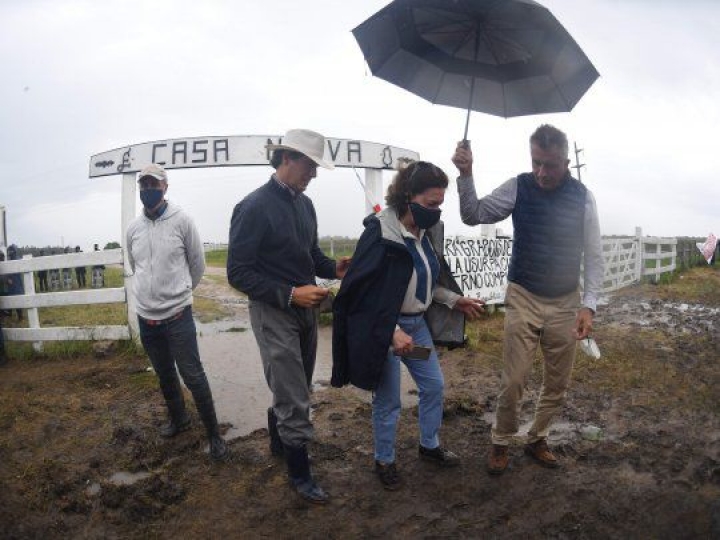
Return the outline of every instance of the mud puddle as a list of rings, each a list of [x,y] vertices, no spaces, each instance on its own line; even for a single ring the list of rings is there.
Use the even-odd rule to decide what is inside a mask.
[[[601,307],[595,319],[596,325],[609,325],[636,328],[647,328],[681,334],[720,333],[720,308],[707,305],[670,302],[659,299],[642,299],[620,296]]]
[[[213,394],[219,421],[233,426],[225,433],[225,439],[232,439],[250,434],[256,430],[267,426],[267,408],[272,404],[272,395],[266,383],[259,351],[250,322],[247,301],[225,283],[216,280],[204,280],[202,294],[219,302],[231,311],[231,317],[208,323],[196,322],[201,357]],[[313,383],[313,391],[320,392],[330,387],[332,368],[332,331],[330,327],[319,327],[318,348]],[[404,406],[412,406],[418,401],[414,392],[414,384],[404,367],[401,385],[402,402]],[[371,393],[352,389],[364,401],[371,402]],[[218,269],[211,269],[211,276],[222,275]]]

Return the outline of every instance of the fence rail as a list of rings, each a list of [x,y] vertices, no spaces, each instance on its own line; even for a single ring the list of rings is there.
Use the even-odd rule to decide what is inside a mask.
[[[8,328],[1,330],[9,341],[34,341],[36,348],[40,348],[43,341],[77,340],[109,340],[128,339],[136,333],[127,325],[106,325],[75,327],[56,327],[40,328],[38,308],[62,306],[133,302],[124,287],[55,292],[35,294],[34,272],[62,268],[73,268],[85,266],[124,264],[123,249],[105,251],[63,254],[34,258],[29,255],[21,260],[0,262],[0,276],[22,274],[26,294],[14,296],[0,296],[0,309],[27,309],[29,328]],[[642,237],[642,231],[638,227],[635,236],[621,237],[605,237],[602,241],[603,256],[605,263],[603,293],[609,293],[645,279],[658,280],[661,275],[704,261],[695,243],[705,239]],[[354,251],[356,242],[352,240],[333,240],[324,249],[349,255]],[[124,271],[127,286],[131,277]],[[223,246],[209,245],[205,247],[222,248]],[[135,312],[128,306],[129,312]]]
[[[128,325],[106,325],[75,327],[56,327],[40,328],[38,308],[78,305],[117,303],[126,303],[127,295],[124,287],[55,292],[36,294],[34,276],[34,272],[62,268],[123,264],[123,249],[114,249],[105,251],[63,254],[33,258],[29,254],[22,259],[0,263],[0,276],[19,274],[23,276],[24,294],[11,296],[0,296],[0,309],[27,309],[29,328],[10,328],[2,330],[8,340],[35,342],[35,348],[39,349],[43,341],[90,340],[110,340],[129,339],[131,334]]]
[[[641,229],[637,229],[636,236],[628,237],[607,237],[602,239],[603,255],[605,266],[604,272],[603,293],[609,293],[645,279],[657,282],[663,274],[673,272],[678,268],[677,261],[677,238],[643,237]]]

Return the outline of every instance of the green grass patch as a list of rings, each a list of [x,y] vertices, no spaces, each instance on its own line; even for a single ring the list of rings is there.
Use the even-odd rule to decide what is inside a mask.
[[[131,374],[129,380],[132,386],[137,389],[154,390],[159,388],[158,379],[156,375],[153,371],[143,371]]]
[[[700,303],[711,306],[720,305],[720,274],[716,267],[706,265],[689,269],[685,271],[668,274],[666,279],[661,279],[658,285],[644,284],[637,287],[642,294],[671,301],[690,303]]]
[[[221,249],[210,251],[205,253],[205,261],[208,266],[217,267],[226,267],[227,263],[227,256],[228,252],[227,249]]]
[[[245,332],[249,329],[241,327],[231,327],[223,331],[225,332],[236,333],[240,333]]]
[[[193,299],[193,312],[195,317],[202,323],[208,323],[223,319],[231,315],[231,311],[219,302],[213,299],[195,295]]]
[[[327,312],[329,313],[320,313],[318,316],[318,325],[322,327],[332,327],[333,321],[333,316],[331,312]]]
[[[353,256],[357,240],[350,240],[339,242],[335,241],[331,248],[330,241],[321,239],[319,243],[320,249],[328,256],[332,258],[338,258],[346,256]],[[220,249],[207,252],[205,255],[206,265],[213,267],[220,267],[225,268],[227,265],[227,259],[228,253],[227,249]],[[334,254],[330,254],[334,251]]]

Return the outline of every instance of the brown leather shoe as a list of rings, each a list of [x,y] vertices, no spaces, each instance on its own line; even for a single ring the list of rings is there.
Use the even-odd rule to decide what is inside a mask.
[[[559,462],[550,450],[545,439],[541,439],[525,446],[525,453],[543,466],[549,468],[559,468]]]
[[[494,475],[499,475],[503,473],[509,464],[509,457],[508,446],[502,445],[497,445],[493,444],[488,454],[487,469],[488,473]]]

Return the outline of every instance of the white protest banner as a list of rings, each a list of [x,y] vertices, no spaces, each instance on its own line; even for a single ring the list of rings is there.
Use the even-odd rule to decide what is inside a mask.
[[[696,244],[698,248],[701,252],[705,260],[710,264],[717,245],[717,237],[712,233],[710,233],[707,239],[704,243],[698,243]]]
[[[452,273],[465,296],[484,300],[488,304],[494,304],[503,303],[507,286],[507,280],[512,248],[512,240],[508,238],[473,238],[457,236],[450,236],[445,239],[444,253]]]

